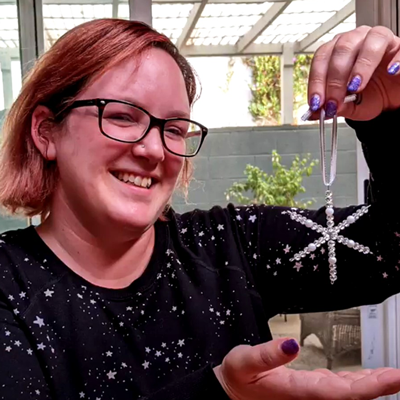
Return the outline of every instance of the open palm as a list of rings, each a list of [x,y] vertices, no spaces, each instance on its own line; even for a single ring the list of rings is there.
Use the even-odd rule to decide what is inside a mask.
[[[400,390],[400,371],[388,368],[383,368],[375,370],[362,370],[355,372],[344,372],[334,373],[328,370],[302,371],[296,371],[283,366],[260,375],[253,383],[260,396],[251,398],[265,399],[267,392],[271,399],[290,400],[298,399],[317,400],[333,400],[374,399],[378,397],[393,394]]]
[[[383,396],[394,394],[400,391],[400,369],[382,368],[374,370],[365,369],[355,372],[347,372],[343,371],[338,373],[323,369],[319,369],[312,371],[298,371],[284,367],[297,357],[299,349],[296,341],[281,338],[263,344],[254,346],[238,346],[231,350],[224,359],[221,365],[213,369],[216,376],[230,399],[235,400],[371,400]]]

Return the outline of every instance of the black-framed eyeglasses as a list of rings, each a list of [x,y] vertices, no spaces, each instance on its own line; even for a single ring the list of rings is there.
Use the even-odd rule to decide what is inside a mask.
[[[161,119],[153,116],[149,112],[142,108],[126,101],[109,99],[92,99],[88,100],[78,100],[71,104],[65,111],[66,112],[72,109],[89,106],[98,106],[98,121],[100,130],[103,135],[113,140],[125,143],[136,143],[142,140],[153,127],[160,127],[161,139],[164,146],[169,152],[178,156],[187,157],[192,157],[197,155],[208,132],[207,128],[201,124],[186,118],[175,118]]]

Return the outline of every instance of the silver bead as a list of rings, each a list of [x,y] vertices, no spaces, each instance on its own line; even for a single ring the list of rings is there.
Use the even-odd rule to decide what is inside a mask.
[[[351,224],[355,222],[355,220],[354,216],[349,216],[347,217],[347,221],[350,225]]]

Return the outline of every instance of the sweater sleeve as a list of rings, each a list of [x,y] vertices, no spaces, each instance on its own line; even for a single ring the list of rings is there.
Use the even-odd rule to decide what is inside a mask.
[[[204,368],[186,376],[180,380],[176,381],[145,398],[144,400],[202,400],[207,398],[212,399],[225,400],[229,400],[228,396],[222,388],[211,366],[208,366]]]
[[[232,239],[244,256],[245,262],[258,292],[262,298],[269,317],[281,313],[294,313],[317,312],[344,309],[362,305],[379,303],[400,291],[400,217],[397,207],[398,188],[396,183],[400,168],[398,161],[398,154],[400,147],[400,135],[395,131],[400,115],[400,111],[386,112],[374,120],[363,122],[348,121],[349,125],[355,129],[357,136],[361,142],[371,174],[369,193],[370,206],[367,213],[353,218],[362,206],[358,205],[342,208],[334,208],[335,226],[347,220],[352,223],[344,225],[335,241],[337,265],[337,281],[332,285],[330,281],[327,240],[320,244],[316,241],[324,239],[323,229],[327,224],[327,220],[325,207],[315,210],[296,210],[264,205],[244,207],[227,206],[225,217],[229,221],[233,235]],[[312,243],[316,244],[316,248],[301,259],[295,259],[296,254],[306,249]],[[310,220],[319,225],[312,228],[298,221]]]
[[[0,400],[13,400],[17,398],[23,400],[51,399],[51,395],[40,360],[40,351],[44,344],[34,345],[35,342],[23,330],[18,320],[19,316],[19,309],[12,310],[7,303],[7,299],[0,299],[0,335],[1,339],[0,344]]]

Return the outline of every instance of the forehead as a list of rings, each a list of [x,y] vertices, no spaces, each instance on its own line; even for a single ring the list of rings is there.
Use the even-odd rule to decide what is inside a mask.
[[[144,53],[141,57],[129,59],[116,66],[113,67],[107,71],[100,77],[91,83],[87,89],[79,96],[80,99],[89,98],[102,98],[121,99],[131,101],[146,108],[151,112],[158,114],[168,112],[169,109],[177,109],[187,113],[190,107],[184,79],[181,70],[175,61],[168,53],[163,50],[154,48]]]

